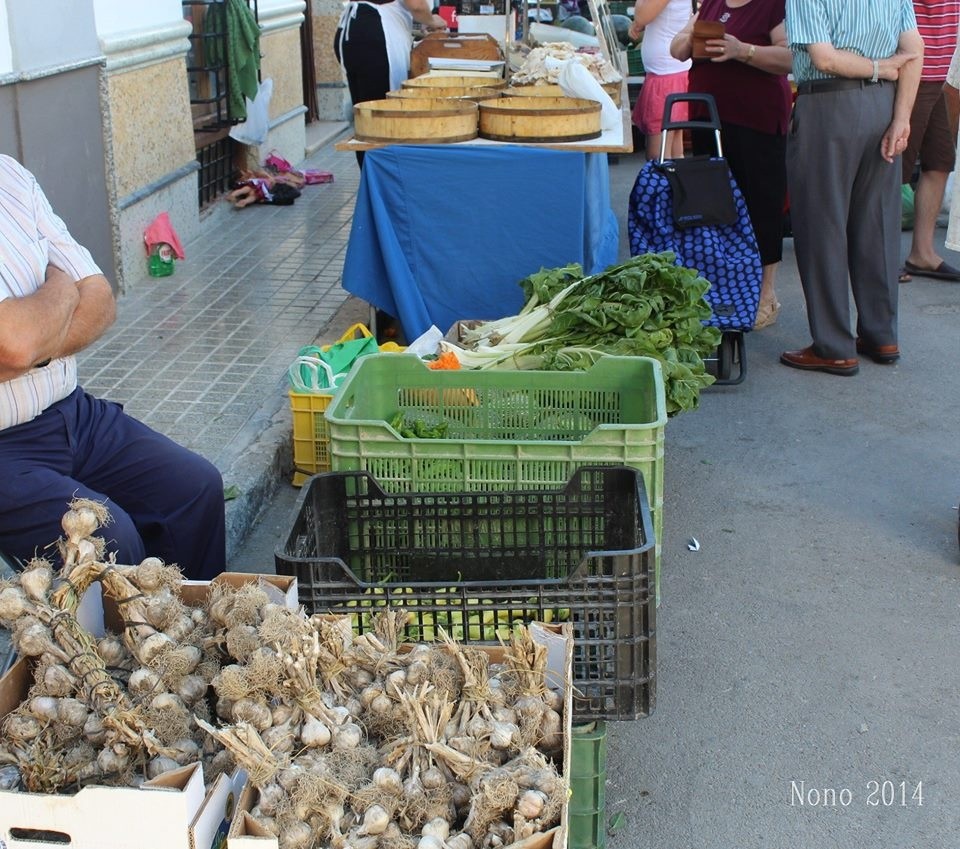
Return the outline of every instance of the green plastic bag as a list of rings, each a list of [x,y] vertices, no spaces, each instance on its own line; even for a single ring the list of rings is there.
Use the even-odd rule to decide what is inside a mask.
[[[912,187],[908,182],[902,185],[902,202],[901,229],[905,231],[914,229],[915,213],[915,193]]]
[[[307,392],[328,392],[337,388],[346,376],[355,361],[361,357],[379,351],[376,339],[372,336],[338,342],[323,348],[316,346],[307,346],[299,350],[297,357],[288,372],[291,384],[296,391]]]

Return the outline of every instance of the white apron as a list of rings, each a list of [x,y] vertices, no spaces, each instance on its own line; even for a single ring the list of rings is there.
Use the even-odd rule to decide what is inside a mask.
[[[384,34],[390,71],[390,90],[398,90],[409,75],[410,56],[412,45],[412,30],[413,18],[411,14],[399,0],[381,4],[370,3],[365,0],[355,0],[344,4],[344,8],[338,25],[341,31],[340,38],[340,55],[343,56],[344,42],[349,40],[349,27],[356,15],[358,6],[363,5],[369,6],[377,10],[380,16]]]

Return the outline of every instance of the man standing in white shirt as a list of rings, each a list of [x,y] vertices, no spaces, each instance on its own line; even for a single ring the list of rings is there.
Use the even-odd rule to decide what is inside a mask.
[[[56,549],[44,550],[61,536],[60,520],[75,496],[105,503],[113,520],[104,530],[108,552],[115,552],[120,562],[135,563],[150,555],[179,565],[188,578],[210,578],[225,569],[225,527],[222,477],[212,464],[125,414],[118,404],[95,398],[78,387],[75,354],[97,340],[114,321],[116,312],[112,289],[88,251],[76,242],[52,209],[32,174],[10,157],[0,155],[0,550],[24,560],[42,553],[55,558]]]

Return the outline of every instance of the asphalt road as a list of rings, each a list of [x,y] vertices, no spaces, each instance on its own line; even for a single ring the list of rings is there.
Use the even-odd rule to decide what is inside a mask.
[[[957,504],[960,493],[960,285],[919,279],[901,287],[901,362],[891,367],[865,361],[855,378],[800,372],[778,365],[779,352],[809,344],[803,300],[789,239],[777,289],[784,307],[777,325],[746,337],[748,376],[739,386],[713,388],[703,394],[700,409],[668,421],[666,436],[662,601],[657,620],[657,708],[648,719],[608,725],[606,816],[622,822],[606,836],[608,849],[955,849],[960,843],[960,561],[957,544]],[[272,550],[288,526],[296,491],[285,485],[235,561],[244,568],[272,565]],[[629,191],[642,159],[625,155],[611,167],[611,202],[623,225]],[[688,550],[691,537],[700,541],[700,551]]]

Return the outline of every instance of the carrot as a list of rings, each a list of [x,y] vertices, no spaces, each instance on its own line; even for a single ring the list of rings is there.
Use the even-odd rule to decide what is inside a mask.
[[[429,369],[442,370],[457,370],[461,368],[460,362],[456,355],[453,351],[445,351],[434,360],[428,363]]]

